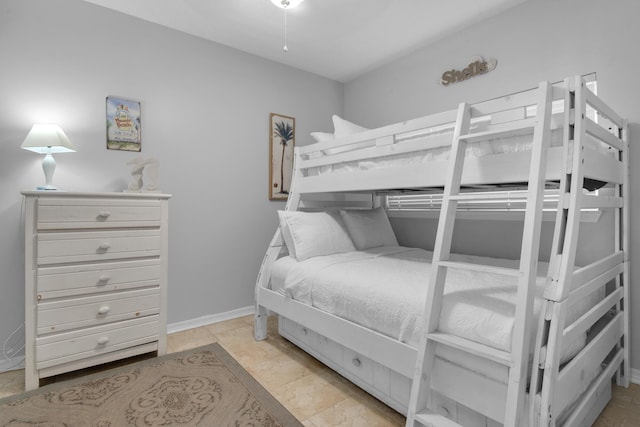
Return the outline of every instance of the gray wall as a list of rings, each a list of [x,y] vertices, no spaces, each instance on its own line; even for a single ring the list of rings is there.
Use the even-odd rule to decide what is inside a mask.
[[[640,37],[640,28],[637,24],[637,17],[640,13],[640,3],[636,0],[532,0],[450,37],[445,38],[402,59],[345,84],[345,117],[363,126],[376,127],[456,107],[460,101],[475,102],[532,87],[542,80],[557,81],[576,74],[597,73],[599,94],[622,115],[631,121],[631,215],[638,211],[640,189],[636,185],[640,170],[635,167],[640,160],[640,151],[636,147],[640,118],[640,81],[636,73],[640,66],[636,44]],[[457,252],[478,253],[517,258],[519,249],[516,244],[522,228],[515,222],[479,222],[465,221],[460,224],[453,248]],[[439,85],[440,77],[445,70],[464,68],[471,58],[478,55],[499,60],[497,68],[488,74],[449,86]],[[435,221],[395,219],[394,224],[402,243],[430,248],[435,232]],[[603,253],[603,245],[610,244],[611,239],[604,239],[601,225],[610,224],[610,215],[604,217],[599,224],[586,224],[586,238],[581,240],[580,260],[592,259]],[[631,311],[632,329],[632,367],[640,370],[640,316]],[[637,255],[640,242],[640,231],[632,225],[631,234],[631,276],[636,283],[640,277],[640,261]],[[551,231],[548,225],[543,231],[544,243],[541,254],[548,254]],[[632,287],[631,307],[640,307],[640,292]]]
[[[77,148],[77,152],[55,156],[58,164],[54,184],[65,190],[96,191],[121,191],[127,186],[129,174],[125,162],[140,155],[159,159],[161,191],[174,195],[170,203],[169,322],[173,323],[252,306],[255,279],[264,253],[277,224],[276,210],[285,204],[267,200],[269,112],[296,117],[297,144],[309,143],[309,132],[327,127],[332,113],[342,113],[342,84],[130,17],[78,0],[4,0],[0,1],[0,233],[0,344],[24,321],[23,241],[21,225],[21,189],[33,189],[43,182],[41,156],[19,148],[34,121],[56,122],[61,125]],[[117,95],[142,101],[142,154],[105,149],[105,96]]]

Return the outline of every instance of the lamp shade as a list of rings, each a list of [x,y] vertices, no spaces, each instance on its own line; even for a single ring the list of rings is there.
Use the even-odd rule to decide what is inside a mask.
[[[76,151],[69,139],[62,129],[57,124],[34,124],[32,128],[26,137],[21,146],[24,149],[44,154],[49,153],[75,152]]]

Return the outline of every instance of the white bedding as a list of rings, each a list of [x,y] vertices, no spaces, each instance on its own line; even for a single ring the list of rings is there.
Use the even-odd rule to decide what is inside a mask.
[[[422,313],[430,274],[432,253],[421,249],[385,246],[367,250],[316,257],[299,262],[287,257],[279,259],[273,266],[272,287],[289,297],[349,320],[409,344],[416,345],[423,327]],[[440,325],[441,330],[507,351],[511,348],[516,296],[516,278],[496,274],[449,269]],[[482,257],[456,255],[455,260],[515,268],[519,261]],[[537,317],[540,311],[547,264],[539,263],[536,297],[534,308]],[[569,321],[575,320],[599,299],[597,295],[593,295],[570,309]],[[585,345],[586,336],[573,343],[566,343],[562,358],[567,359]]]
[[[442,132],[436,132],[416,138],[408,137],[405,141],[417,142],[422,140],[425,144],[438,139],[447,144],[446,146],[399,154],[393,154],[381,157],[367,158],[370,153],[376,153],[375,141],[366,141],[343,147],[338,147],[323,151],[325,155],[336,154],[357,149],[363,158],[360,160],[341,162],[323,166],[310,168],[305,172],[309,176],[320,176],[335,173],[347,173],[356,171],[395,167],[399,168],[416,165],[425,164],[436,161],[445,161],[449,158],[452,130]],[[533,135],[521,135],[468,144],[464,156],[484,157],[482,156],[531,151]],[[587,135],[584,144],[590,148],[604,154],[615,155],[614,151],[609,147]],[[562,146],[563,129],[556,129],[551,132],[550,147]],[[396,143],[399,147],[405,140]]]
[[[390,155],[382,157],[345,162],[310,169],[307,175],[322,175],[339,172],[352,172],[358,170],[366,170],[390,167],[400,167],[438,161],[444,161],[448,159],[450,150],[450,139],[453,134],[452,129],[441,132],[435,132],[416,138],[408,137],[407,141],[415,142],[422,141],[426,143],[430,140],[441,139],[449,145],[414,152]],[[532,140],[532,134],[506,138],[501,138],[483,142],[468,144],[464,155],[480,157],[493,154],[498,154],[531,150]],[[324,154],[335,154],[356,149],[365,157],[368,151],[375,151],[375,140],[362,143],[354,144],[345,150],[339,147],[328,150]],[[560,146],[562,142],[562,129],[557,129],[551,133],[551,146]]]

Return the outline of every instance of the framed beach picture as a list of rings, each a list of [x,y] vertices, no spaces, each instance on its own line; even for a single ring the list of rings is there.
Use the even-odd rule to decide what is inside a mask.
[[[293,169],[293,154],[295,142],[295,118],[273,113],[270,113],[270,157],[269,180],[269,200],[287,200],[291,184]]]
[[[107,137],[107,149],[141,152],[141,111],[140,102],[123,98],[108,96],[106,99],[106,115]]]

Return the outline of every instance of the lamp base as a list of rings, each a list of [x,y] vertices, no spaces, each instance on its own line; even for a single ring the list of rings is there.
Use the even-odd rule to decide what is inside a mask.
[[[52,183],[52,181],[56,166],[56,163],[51,153],[50,148],[43,159],[42,165],[45,176],[45,185],[37,187],[39,191],[40,190],[58,190]]]
[[[52,191],[56,191],[59,189],[54,186],[50,185],[46,185],[44,186],[39,186],[35,188],[38,190]]]

